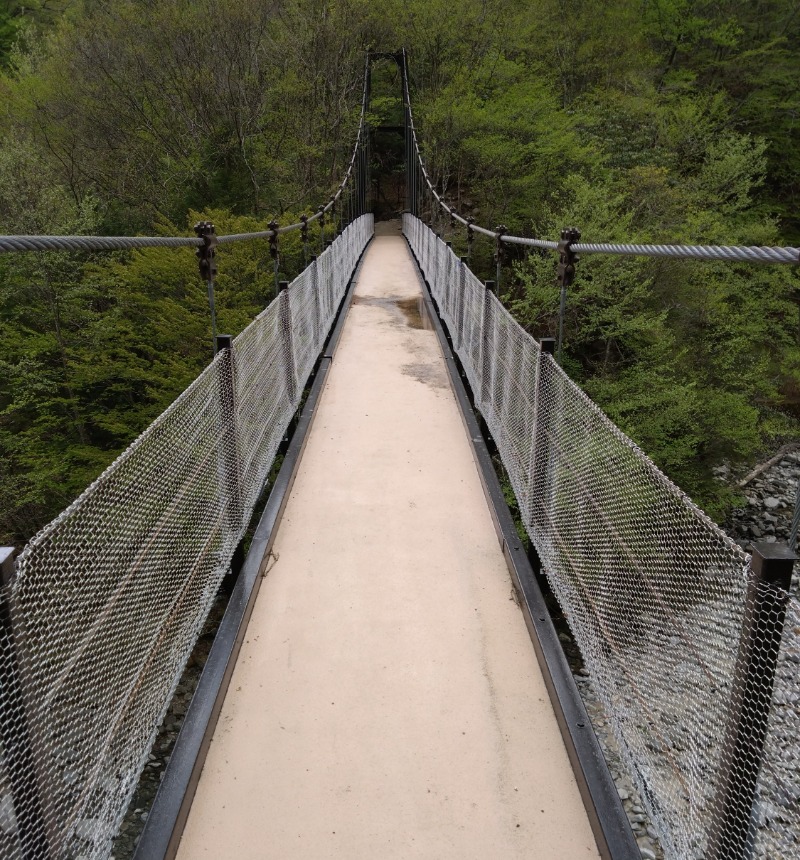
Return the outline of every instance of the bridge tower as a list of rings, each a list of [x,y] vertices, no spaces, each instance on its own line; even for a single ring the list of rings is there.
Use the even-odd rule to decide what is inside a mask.
[[[371,166],[375,169],[375,175],[371,179],[373,210],[377,220],[398,217],[402,211],[410,211],[411,198],[408,159],[410,150],[409,111],[405,96],[406,55],[404,49],[394,52],[369,52],[368,57],[368,85],[372,100],[373,66],[375,66],[375,95],[374,104],[368,103],[378,117],[377,123],[370,128],[370,145],[372,156]],[[399,99],[395,87],[399,87]]]

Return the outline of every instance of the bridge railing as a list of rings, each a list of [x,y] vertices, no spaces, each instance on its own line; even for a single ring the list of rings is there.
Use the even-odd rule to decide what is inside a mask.
[[[323,346],[360,255],[373,232],[372,215],[363,215],[347,226],[343,233],[235,339],[222,339],[216,357],[197,379],[71,506],[30,541],[18,559],[15,573],[6,557],[0,605],[0,856],[9,860],[60,857],[106,858],[180,676],[261,492],[280,443]]]
[[[800,836],[795,767],[785,753],[800,746],[800,722],[795,678],[800,647],[800,603],[788,597],[792,556],[769,544],[752,560],[646,457],[563,372],[554,359],[521,328],[488,287],[418,218],[406,213],[403,230],[425,276],[472,389],[476,405],[494,439],[518,501],[521,518],[573,632],[628,769],[649,812],[668,857],[731,860],[755,847],[757,857],[792,857]]]

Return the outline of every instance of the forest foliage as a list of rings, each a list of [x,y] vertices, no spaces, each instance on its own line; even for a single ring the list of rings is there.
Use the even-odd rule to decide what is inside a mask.
[[[479,223],[552,238],[572,223],[593,240],[800,244],[800,91],[800,10],[793,0],[389,0],[34,0],[0,4],[0,233],[190,234],[195,219],[210,217],[224,233],[262,228],[273,216],[285,223],[327,199],[346,165],[358,118],[364,50],[409,50],[414,104],[426,157],[440,189]],[[0,542],[23,542],[75,497],[209,361],[210,331],[206,297],[191,251],[159,249],[126,254],[0,254]],[[798,271],[788,267],[586,256],[570,293],[565,344],[567,370],[679,485],[720,518],[735,497],[711,470],[721,464],[746,465],[774,440],[796,432],[800,407]],[[220,251],[218,300],[221,329],[236,333],[272,297],[269,252],[257,242]],[[557,304],[553,256],[533,254],[507,260],[503,299],[532,334],[553,334]],[[375,116],[396,106],[400,84],[387,69]],[[300,265],[297,239],[290,239],[283,262],[287,277]],[[476,243],[476,266],[489,270],[492,247]]]

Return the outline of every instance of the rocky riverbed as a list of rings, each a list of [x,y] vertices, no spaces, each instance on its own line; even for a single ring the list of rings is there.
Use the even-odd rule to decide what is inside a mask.
[[[788,539],[800,475],[800,450],[787,455],[777,463],[752,480],[741,490],[745,497],[745,505],[733,511],[727,524],[727,529],[731,535],[746,551],[751,552],[753,543],[784,541]],[[721,466],[716,470],[718,479],[725,480],[729,478],[727,467]],[[796,594],[798,586],[798,576],[793,583]]]

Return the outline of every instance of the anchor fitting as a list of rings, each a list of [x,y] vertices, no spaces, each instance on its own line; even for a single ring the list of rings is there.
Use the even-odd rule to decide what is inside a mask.
[[[215,257],[218,242],[214,224],[209,221],[201,221],[194,225],[194,230],[198,237],[203,240],[203,244],[197,248],[195,253],[198,260],[201,278],[206,281],[213,281],[217,274],[217,267]]]
[[[558,272],[558,281],[563,287],[567,287],[571,286],[574,280],[576,263],[579,261],[579,257],[572,249],[572,245],[580,240],[581,234],[577,228],[573,227],[565,228],[561,233],[561,240],[558,244],[559,259]]]

